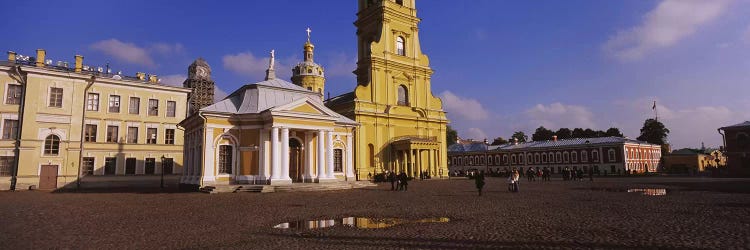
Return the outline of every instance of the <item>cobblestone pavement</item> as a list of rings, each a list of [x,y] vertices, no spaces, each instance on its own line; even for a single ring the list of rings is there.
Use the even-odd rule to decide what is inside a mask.
[[[487,178],[484,195],[478,198],[473,180],[412,181],[407,192],[391,192],[389,183],[366,189],[327,192],[218,194],[130,192],[123,190],[106,193],[47,193],[39,191],[0,192],[0,249],[68,248],[72,249],[221,248],[305,249],[358,248],[534,248],[558,249],[579,248],[614,249],[637,248],[688,249],[725,249],[750,248],[750,179],[715,179],[644,177],[640,178],[603,178],[590,181],[564,182],[556,179],[550,182],[521,182],[520,193],[508,193],[503,178]],[[276,224],[298,220],[337,219],[350,216],[361,217],[414,219],[440,217],[450,217],[450,223],[408,223],[381,229],[359,229],[342,226],[305,230],[272,228]],[[629,188],[668,188],[665,196],[652,196],[625,192]]]

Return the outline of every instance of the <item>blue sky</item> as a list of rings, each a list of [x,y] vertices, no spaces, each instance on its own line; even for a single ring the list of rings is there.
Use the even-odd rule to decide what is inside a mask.
[[[668,140],[676,147],[716,146],[722,143],[716,128],[750,119],[750,83],[750,2],[737,0],[583,1],[417,0],[422,51],[430,57],[433,70],[433,94],[442,98],[449,118],[461,137],[479,139],[507,136],[520,129],[530,134],[540,124],[552,129],[563,127],[621,128],[628,137],[636,138],[644,120],[653,115],[651,104],[656,99],[660,118],[672,131]],[[355,87],[356,40],[355,29],[356,1],[302,1],[278,0],[274,1],[131,1],[118,3],[107,1],[19,1],[3,9],[14,18],[3,21],[6,38],[0,41],[0,48],[32,56],[36,48],[45,48],[51,60],[73,61],[74,54],[84,55],[86,65],[103,65],[108,61],[112,68],[130,75],[142,71],[159,75],[167,83],[180,83],[187,73],[187,67],[196,57],[204,57],[212,67],[214,79],[223,91],[230,92],[244,84],[261,80],[267,64],[268,50],[276,49],[278,76],[288,78],[292,66],[302,59],[302,45],[306,39],[305,28],[310,27],[316,50],[316,61],[327,68],[327,89],[333,96],[350,91]]]

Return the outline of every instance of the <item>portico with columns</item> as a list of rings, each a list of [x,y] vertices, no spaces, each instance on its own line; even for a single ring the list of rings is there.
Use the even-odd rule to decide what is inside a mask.
[[[419,177],[423,173],[429,176],[439,176],[444,174],[438,166],[442,154],[440,145],[434,138],[410,136],[412,137],[403,137],[395,139],[391,144],[393,154],[391,164],[391,171],[398,173],[403,172],[412,177]]]
[[[275,77],[273,66],[269,66],[265,81],[244,85],[223,100],[201,109],[180,124],[186,131],[185,153],[188,158],[185,165],[186,171],[180,183],[200,186],[245,184],[268,185],[289,185],[295,183],[312,183],[338,181],[354,181],[353,135],[359,124],[327,108],[323,103],[321,93],[309,90]]]

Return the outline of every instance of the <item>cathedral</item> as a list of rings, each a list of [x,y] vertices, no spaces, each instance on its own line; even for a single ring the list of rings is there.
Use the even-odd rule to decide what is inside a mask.
[[[431,90],[431,70],[427,56],[421,53],[417,24],[421,21],[416,15],[415,0],[359,0],[358,18],[355,22],[358,46],[357,81],[354,91],[324,101],[325,69],[314,61],[314,46],[310,39],[310,29],[303,47],[303,60],[292,69],[291,82],[276,78],[273,49],[264,81],[244,85],[222,100],[208,105],[214,86],[207,63],[201,59],[190,65],[190,76],[184,85],[193,89],[190,100],[191,115],[179,124],[185,129],[184,166],[182,184],[200,186],[246,184],[271,185],[287,185],[298,182],[319,182],[365,180],[386,172],[404,172],[411,177],[424,176],[438,178],[447,176],[446,124],[448,123],[440,99],[433,96]]]

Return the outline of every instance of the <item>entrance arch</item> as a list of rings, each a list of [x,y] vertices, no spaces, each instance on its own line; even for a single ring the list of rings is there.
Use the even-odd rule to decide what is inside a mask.
[[[289,175],[293,182],[302,182],[303,180],[304,167],[303,162],[303,148],[301,142],[295,138],[290,138],[289,141]]]

